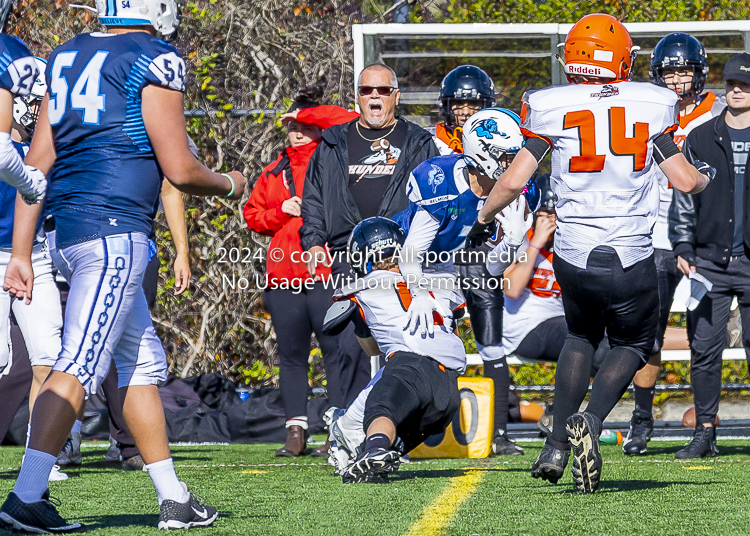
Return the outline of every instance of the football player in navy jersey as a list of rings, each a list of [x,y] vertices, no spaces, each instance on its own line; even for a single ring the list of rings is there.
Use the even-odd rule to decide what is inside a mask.
[[[11,128],[13,119],[14,97],[29,95],[39,72],[35,59],[21,40],[0,32],[0,180],[17,189],[27,203],[38,203],[44,195],[46,187],[46,180],[43,173],[31,166],[26,165],[11,141]],[[14,0],[0,0],[0,28],[4,27],[7,17]]]
[[[423,335],[432,334],[432,317],[435,303],[427,289],[420,288],[418,282],[422,279],[423,271],[454,271],[452,254],[465,246],[467,234],[493,186],[523,144],[519,118],[513,112],[500,108],[487,108],[471,116],[464,126],[463,136],[464,153],[437,157],[425,161],[414,170],[407,184],[407,194],[410,200],[409,207],[394,218],[408,233],[399,267],[412,295],[406,328],[413,332],[420,328]],[[504,241],[508,250],[519,245],[531,223],[531,214],[525,213],[523,218],[503,221]],[[527,199],[537,194],[534,182],[530,181],[526,193]],[[524,229],[514,229],[516,223]],[[532,202],[536,208],[537,200]]]
[[[56,242],[50,246],[53,259],[70,284],[61,352],[38,397],[32,417],[32,434],[17,483],[0,510],[0,519],[18,530],[64,532],[81,530],[82,524],[64,521],[48,498],[47,477],[87,394],[94,392],[105,376],[113,356],[116,363],[124,417],[156,489],[161,510],[158,527],[165,529],[212,525],[218,514],[215,508],[202,504],[176,476],[169,450],[164,415],[156,385],[166,379],[167,364],[164,350],[153,328],[141,283],[149,254],[148,241],[163,176],[183,192],[196,195],[218,195],[237,200],[244,194],[245,180],[241,173],[216,174],[197,162],[189,150],[183,114],[184,63],[176,49],[155,37],[157,30],[166,37],[176,32],[180,17],[175,0],[143,0],[134,8],[135,2],[97,2],[98,15],[109,32],[82,34],[55,49],[50,56],[47,72],[48,93],[45,97],[27,161],[48,176],[50,185],[47,203],[56,228]],[[17,297],[32,298],[33,277],[30,258],[34,227],[40,211],[17,201],[12,256],[3,286]]]

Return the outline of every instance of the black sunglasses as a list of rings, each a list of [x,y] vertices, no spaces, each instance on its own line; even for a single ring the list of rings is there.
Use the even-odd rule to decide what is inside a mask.
[[[358,90],[359,96],[371,96],[374,90],[381,96],[390,96],[393,92],[393,91],[399,89],[394,87],[386,86],[359,86]]]

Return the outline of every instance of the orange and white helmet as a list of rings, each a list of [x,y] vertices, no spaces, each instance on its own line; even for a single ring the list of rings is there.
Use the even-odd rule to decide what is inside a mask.
[[[635,55],[639,47],[633,45],[631,37],[624,25],[611,15],[598,13],[585,16],[574,25],[567,36],[564,45],[564,71],[568,77],[569,81],[574,82],[571,78],[580,76],[600,78],[604,81],[611,82],[629,80]]]

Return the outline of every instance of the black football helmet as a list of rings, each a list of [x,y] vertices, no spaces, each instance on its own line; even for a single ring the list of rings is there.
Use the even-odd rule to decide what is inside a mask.
[[[551,188],[550,174],[544,174],[537,177],[536,183],[540,193],[539,210],[554,211],[557,203],[558,198]]]
[[[356,274],[361,277],[372,272],[374,262],[382,259],[385,260],[393,256],[406,240],[406,233],[396,222],[387,218],[378,216],[365,219],[355,226],[349,238],[347,248],[350,265]]]
[[[676,32],[667,35],[657,43],[651,56],[651,62],[649,72],[652,82],[663,87],[667,87],[663,74],[665,68],[691,68],[693,72],[693,78],[689,89],[678,93],[680,100],[694,97],[701,94],[705,86],[708,70],[707,55],[704,47],[696,38],[686,33]]]
[[[451,101],[458,100],[472,100],[481,102],[482,108],[493,107],[496,101],[494,83],[485,71],[473,65],[463,65],[454,69],[446,75],[442,82],[439,96],[441,113],[447,126],[452,128],[457,125],[455,116],[451,110]]]

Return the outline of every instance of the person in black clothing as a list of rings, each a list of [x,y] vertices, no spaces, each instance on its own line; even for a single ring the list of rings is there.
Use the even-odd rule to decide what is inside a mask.
[[[674,191],[674,201],[669,213],[669,234],[679,270],[685,275],[696,272],[706,277],[714,285],[694,311],[688,311],[688,332],[692,351],[691,374],[696,414],[696,426],[693,440],[674,455],[678,458],[694,458],[718,455],[714,423],[718,410],[721,387],[722,352],[727,343],[727,325],[732,297],[737,295],[742,319],[742,337],[747,359],[750,364],[750,234],[749,201],[750,179],[746,165],[750,146],[750,53],[732,56],[725,66],[724,74],[727,102],[727,107],[719,116],[696,128],[688,136],[682,151],[690,161],[700,160],[716,168],[716,179],[702,192],[694,197]]]
[[[395,108],[399,101],[398,81],[393,70],[382,64],[371,64],[363,70],[358,81],[357,102],[362,113],[357,120],[327,129],[308,166],[301,209],[303,224],[300,231],[302,249],[309,253],[308,272],[315,277],[317,264],[331,265],[333,276],[342,285],[342,278],[353,277],[345,255],[347,240],[356,223],[373,216],[391,217],[408,207],[406,184],[410,173],[420,163],[439,154],[430,134],[422,128],[395,115]],[[345,403],[350,404],[370,380],[370,360],[362,350],[351,326],[337,337],[341,359],[340,383]],[[325,246],[331,251],[331,257],[326,253]]]

